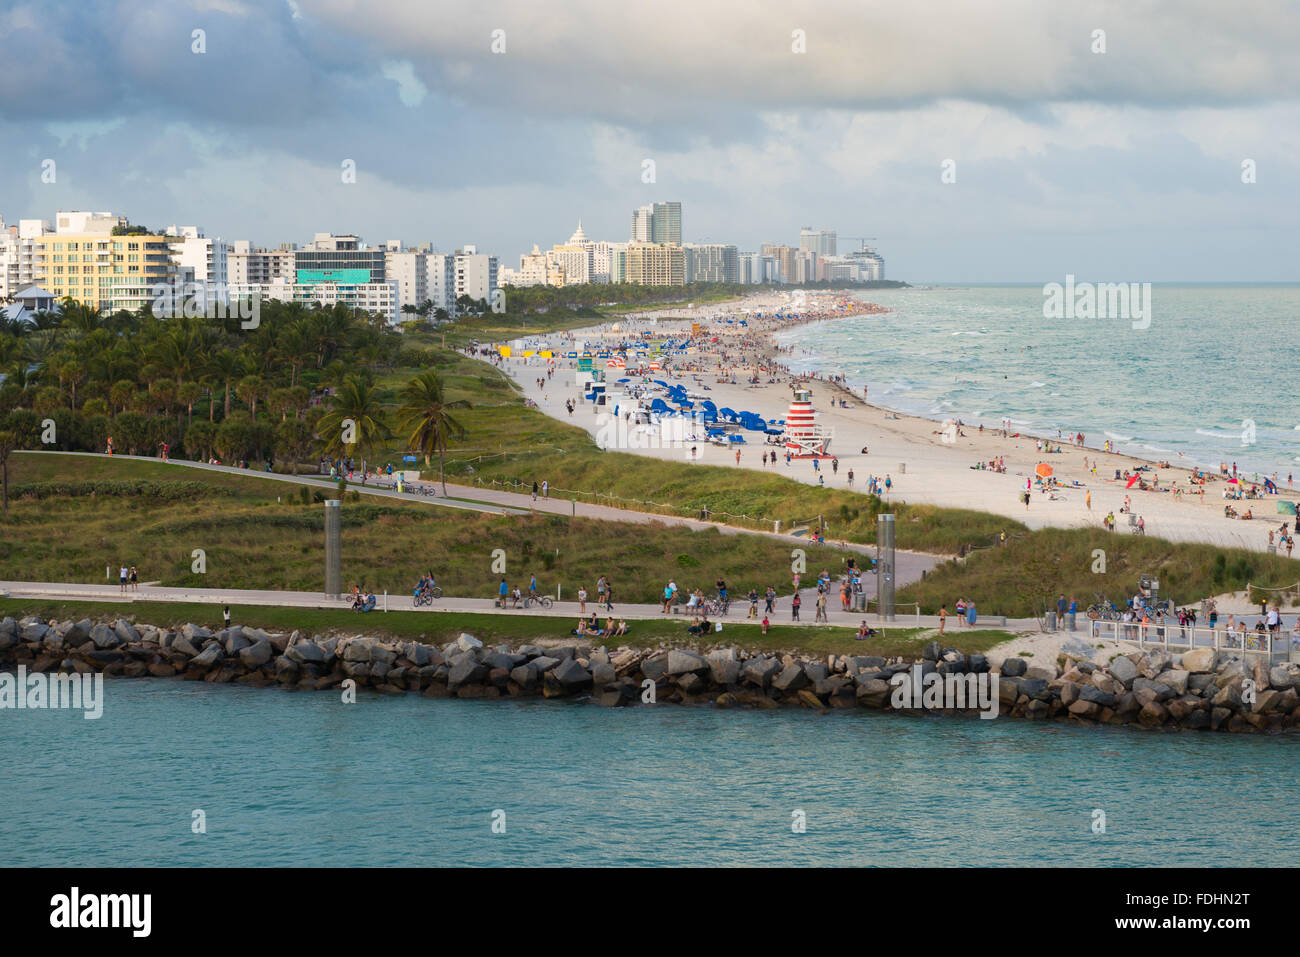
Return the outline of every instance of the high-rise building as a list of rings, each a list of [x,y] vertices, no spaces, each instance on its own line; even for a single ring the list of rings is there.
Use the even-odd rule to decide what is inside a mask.
[[[633,211],[631,237],[631,242],[650,242],[681,245],[682,239],[682,204],[678,202],[661,202],[650,205],[642,206]]]
[[[799,271],[797,263],[799,250],[783,244],[766,244],[761,247],[762,256],[771,256],[775,262],[777,274],[770,278],[774,281],[782,283],[794,283],[799,281],[798,277]]]
[[[15,297],[22,289],[35,284],[35,239],[52,231],[49,222],[36,219],[23,219],[15,226],[6,226],[0,218],[0,301]]]
[[[69,298],[102,311],[137,310],[153,303],[156,297],[155,286],[161,284],[172,286],[185,275],[172,257],[172,239],[162,234],[112,234],[113,228],[126,226],[126,219],[105,213],[64,213],[58,213],[56,232],[33,238],[33,272],[36,281],[58,299]],[[90,230],[86,232],[72,232],[73,228]]]
[[[647,243],[629,243],[626,252],[626,282],[635,284],[660,286],[685,284],[685,262],[684,249],[680,245]]]
[[[651,222],[651,242],[682,245],[682,204],[678,202],[653,203]]]
[[[683,247],[685,251],[685,278],[687,283],[702,282],[735,283],[739,281],[739,254],[736,246],[723,244],[687,244]]]
[[[237,240],[232,242],[227,258],[228,282],[233,285],[270,283],[278,279],[289,281],[294,280],[294,254],[296,247],[274,249],[253,249],[249,240]]]
[[[630,241],[635,242],[652,242],[652,232],[653,206],[647,205],[638,208],[633,211]]]
[[[465,294],[475,301],[485,301],[490,305],[498,283],[497,271],[498,265],[496,257],[478,253],[476,246],[469,245],[456,253],[454,261],[454,291],[453,302]]]
[[[556,244],[549,255],[550,260],[561,267],[564,272],[564,283],[568,285],[592,283],[594,275],[594,245],[588,240],[579,220],[578,228],[565,244]]]
[[[190,280],[202,284],[208,295],[215,297],[217,301],[227,301],[226,288],[229,281],[229,245],[219,238],[206,238],[198,226],[181,226],[171,225],[164,230],[164,235],[177,238],[172,245],[172,256]]]
[[[806,226],[801,228],[800,237],[800,249],[813,252],[819,256],[835,256],[837,251],[837,235],[835,231],[826,229],[814,230]]]

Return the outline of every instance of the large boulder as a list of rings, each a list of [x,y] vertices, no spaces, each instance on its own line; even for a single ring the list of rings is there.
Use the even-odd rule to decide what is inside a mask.
[[[370,643],[362,641],[353,641],[346,646],[343,653],[343,660],[349,662],[368,663],[371,659],[371,647]]]
[[[92,626],[90,639],[98,649],[109,649],[114,648],[122,644],[122,640],[114,630],[104,623],[100,623]]]
[[[859,702],[866,707],[883,708],[890,699],[892,689],[890,684],[886,681],[878,678],[860,675],[855,679],[856,689],[856,695]]]
[[[118,619],[114,624],[113,629],[121,640],[126,643],[136,643],[141,640],[141,636],[135,627],[129,622],[124,619]]]
[[[560,664],[560,658],[543,655],[532,659],[529,663],[538,673],[545,673],[551,671]]]
[[[713,652],[707,657],[712,679],[716,684],[724,686],[736,684],[739,680],[741,669],[741,662],[737,659],[733,650],[729,649],[724,652]]]
[[[592,676],[574,658],[568,658],[558,664],[549,674],[553,676],[566,691],[571,693],[591,685]]]
[[[460,656],[452,666],[448,674],[448,687],[453,688],[463,684],[470,684],[480,682],[486,678],[490,669],[485,665],[475,660],[473,656],[466,654]]]
[[[1004,659],[1001,666],[1001,675],[1004,677],[1020,677],[1025,675],[1027,670],[1027,664],[1023,658],[1017,657]]]
[[[227,655],[235,655],[253,643],[250,639],[246,637],[241,626],[233,626],[225,632],[223,643]]]
[[[705,658],[696,652],[678,649],[673,649],[668,652],[666,674],[670,676],[676,676],[689,673],[698,673],[708,670],[709,666]]]
[[[323,664],[325,659],[324,651],[316,642],[308,640],[301,640],[286,649],[285,656],[299,664],[312,663]]]
[[[274,653],[273,647],[268,640],[262,639],[240,650],[238,654],[242,663],[246,668],[253,669],[261,668],[270,661]]]
[[[1216,653],[1214,648],[1197,648],[1182,654],[1181,663],[1183,670],[1194,673],[1202,673],[1214,671]]]
[[[795,693],[809,686],[811,681],[800,662],[793,662],[772,680],[772,686],[784,694]]]
[[[765,656],[761,656],[750,659],[741,670],[741,681],[764,688],[769,686],[782,669],[779,661]]]
[[[483,643],[473,636],[467,633],[462,633],[457,639],[455,643],[462,651],[469,651],[483,647]]]
[[[212,667],[222,660],[222,650],[219,643],[213,642],[191,660],[190,666],[206,670]]]
[[[1138,676],[1138,668],[1131,659],[1126,656],[1120,656],[1109,662],[1108,669],[1111,675],[1126,688],[1130,688],[1134,679]]]

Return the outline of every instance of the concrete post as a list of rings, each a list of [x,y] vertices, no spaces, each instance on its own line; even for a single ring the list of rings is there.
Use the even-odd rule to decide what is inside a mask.
[[[341,501],[334,499],[324,501],[325,511],[325,597],[329,599],[339,599],[341,591]]]
[[[878,617],[882,620],[895,621],[894,586],[895,548],[895,516],[891,514],[880,514],[878,518],[877,556],[878,560],[877,576],[878,594]]]

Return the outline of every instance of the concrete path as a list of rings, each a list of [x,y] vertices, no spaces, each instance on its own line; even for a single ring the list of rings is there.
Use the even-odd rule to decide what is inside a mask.
[[[150,602],[175,602],[253,606],[347,609],[348,601],[326,599],[321,593],[265,590],[207,589],[140,584],[139,590],[123,594],[118,584],[100,584],[0,581],[0,597],[146,604]],[[378,596],[377,614],[387,611],[448,612],[556,617],[575,621],[579,614],[578,602],[567,599],[555,602],[552,608],[499,609],[492,599],[445,597],[426,607],[414,608],[409,594]],[[690,614],[665,615],[660,605],[615,603],[613,617],[633,620],[668,619],[682,621],[684,630]],[[874,627],[882,624],[876,615],[841,611],[837,589],[828,608],[828,625],[856,628],[863,619]],[[882,623],[890,628],[938,627],[937,616],[917,616],[900,607],[894,621]],[[1038,628],[1034,619],[1008,619],[1004,627],[1000,620],[979,623],[979,628],[994,628],[1017,632]],[[821,627],[814,622],[816,593],[814,588],[805,588],[800,625]],[[769,617],[773,624],[791,625],[789,595],[778,597],[775,613]],[[733,601],[724,623],[747,621],[748,600]],[[587,602],[587,613],[595,611],[601,620],[610,614],[593,600]],[[964,631],[953,616],[948,621],[948,632]]]

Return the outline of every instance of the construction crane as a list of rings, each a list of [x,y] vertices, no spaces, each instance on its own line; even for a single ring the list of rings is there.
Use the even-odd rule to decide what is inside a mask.
[[[847,240],[857,240],[864,248],[868,241],[876,241],[877,237],[844,236],[843,238]]]

